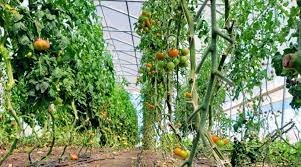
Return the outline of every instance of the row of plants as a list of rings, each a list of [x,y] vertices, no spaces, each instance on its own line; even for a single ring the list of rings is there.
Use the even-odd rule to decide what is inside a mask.
[[[83,139],[83,146],[94,138],[99,138],[95,141],[101,145],[120,146],[129,147],[135,145],[137,138],[137,117],[133,106],[130,101],[130,95],[124,90],[123,85],[116,85],[111,55],[105,51],[102,29],[99,25],[99,19],[96,15],[96,10],[93,1],[80,0],[74,1],[46,0],[29,0],[27,6],[16,0],[1,0],[0,5],[0,28],[1,84],[4,88],[3,102],[4,112],[0,112],[1,128],[4,135],[1,143],[7,148],[8,152],[0,157],[0,166],[9,155],[10,155],[20,142],[25,140],[23,134],[24,124],[28,124],[31,129],[42,128],[41,135],[34,131],[31,135],[35,144],[29,154],[35,149],[43,144],[50,142],[50,147],[48,153],[41,160],[45,159],[51,152],[58,139],[63,137],[57,134],[68,134],[68,139],[65,143],[65,149],[72,144],[78,134],[87,133],[91,134],[78,139]],[[4,137],[8,137],[9,141],[13,141],[9,148]],[[41,136],[49,136],[49,140],[41,140]]]
[[[300,0],[296,5],[285,1],[279,1],[271,0],[267,1],[259,0],[250,2],[223,0],[224,11],[220,11],[219,5],[215,0],[206,0],[200,4],[195,0],[172,0],[167,2],[162,0],[149,0],[143,3],[143,10],[136,25],[136,31],[141,37],[139,48],[143,54],[140,67],[138,81],[142,88],[141,95],[143,107],[143,144],[145,149],[152,149],[158,145],[169,151],[174,149],[174,153],[186,160],[182,166],[192,166],[196,154],[213,157],[218,165],[227,166],[240,166],[261,161],[263,159],[255,159],[250,153],[250,158],[245,158],[250,151],[236,151],[248,145],[247,150],[254,145],[249,143],[250,133],[257,134],[264,128],[264,115],[259,113],[263,99],[261,95],[256,98],[252,98],[254,89],[260,87],[265,84],[274,77],[274,72],[270,71],[272,59],[276,59],[273,55],[277,52],[284,52],[280,49],[295,38],[287,38],[291,35],[298,36],[297,29],[301,26],[297,23],[300,12]],[[252,110],[243,104],[242,111],[243,115],[251,114],[252,122],[239,118],[237,122],[225,117],[222,106],[228,96],[232,100],[243,98],[243,103],[250,101]],[[291,50],[289,58],[277,57],[276,75],[279,75],[279,69],[288,69],[294,73],[294,82],[298,77],[299,51]],[[219,140],[214,134],[221,132],[221,128],[230,130],[243,135],[242,139],[233,140],[228,144],[230,137],[225,132]],[[289,91],[293,96],[292,107],[298,109],[298,91],[295,87]],[[275,139],[271,140],[267,134],[262,142],[271,149],[276,149],[273,144]],[[235,152],[243,155],[236,161],[228,162],[226,156],[238,157]],[[208,4],[210,11],[210,23],[205,18],[205,9]],[[274,156],[269,156],[269,162],[276,162]],[[187,139],[190,134],[194,135],[192,143]],[[287,145],[286,141],[281,140],[280,144]],[[203,146],[198,146],[201,139]],[[291,162],[298,165],[297,160]],[[275,112],[272,107],[270,112]],[[257,154],[255,149],[252,154]],[[276,135],[278,139],[282,135]],[[280,161],[281,155],[277,155]],[[161,140],[156,142],[157,137]],[[249,130],[252,126],[253,130]]]

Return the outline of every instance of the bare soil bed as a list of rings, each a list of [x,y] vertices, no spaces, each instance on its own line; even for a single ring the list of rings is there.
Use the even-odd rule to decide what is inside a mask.
[[[182,160],[172,157],[167,157],[163,158],[161,153],[154,151],[143,151],[136,149],[126,150],[118,150],[118,151],[110,149],[93,149],[84,154],[84,152],[80,155],[78,160],[70,160],[69,155],[71,153],[77,153],[79,148],[69,148],[61,162],[58,160],[62,152],[63,147],[55,147],[52,152],[50,156],[46,159],[34,165],[34,166],[53,167],[77,166],[82,167],[179,167],[183,162]],[[22,167],[30,165],[28,155],[24,150],[19,149],[5,161],[3,167]],[[48,149],[40,149],[33,152],[32,157],[33,161],[37,160],[47,153]],[[214,167],[213,163],[208,160],[201,159],[197,161],[194,166],[205,167]],[[4,153],[3,148],[0,152],[0,158]]]

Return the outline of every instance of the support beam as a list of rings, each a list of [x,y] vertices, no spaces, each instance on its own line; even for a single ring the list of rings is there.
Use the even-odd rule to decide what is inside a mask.
[[[111,26],[106,26],[102,28],[104,28],[103,32],[104,31],[113,32],[120,32],[127,33],[125,34],[132,35],[130,34],[134,31],[130,30],[126,31],[127,30],[121,30],[115,27]],[[136,35],[133,34],[134,37],[140,39],[140,37]],[[114,30],[109,30],[112,29]]]
[[[124,41],[114,38],[108,38],[103,40],[107,41],[112,40],[113,40],[124,44],[129,46],[133,47],[132,44],[130,44]]]
[[[133,30],[132,27],[132,25],[129,12],[129,6],[127,1],[126,0],[126,4],[128,19],[130,27],[130,30],[132,31]],[[134,41],[133,32],[132,32],[131,33],[131,39],[132,37],[133,49],[135,50],[134,54],[135,52],[136,64],[138,64],[137,56],[136,51],[135,42]],[[137,65],[137,70],[139,68]]]
[[[108,25],[105,15],[104,14],[104,12],[102,6],[100,6],[101,11],[103,16],[104,21],[106,25],[107,27]],[[112,44],[114,48],[115,50],[116,48],[116,47],[113,40],[112,39]],[[116,52],[115,54],[116,54],[118,59],[119,61],[119,56]],[[122,67],[123,66],[119,65],[120,68],[123,72],[122,68]],[[109,33],[110,38],[112,38],[111,33]],[[99,0],[99,3],[101,3],[101,0]],[[119,63],[120,65],[120,60]]]
[[[116,12],[127,16],[136,20],[138,20],[138,18],[129,14],[126,13],[117,9],[115,9],[105,5],[100,4],[95,7],[100,6],[104,8],[107,8],[108,9]]]
[[[261,96],[263,97],[269,95],[267,94],[271,94],[283,89],[284,87],[284,85],[280,85],[282,86],[279,86],[275,88],[263,93]],[[229,108],[225,109],[224,112],[227,112],[235,108],[237,108],[243,105],[244,103],[244,102],[242,102],[238,104]],[[259,97],[257,96],[255,97],[254,97],[248,100],[251,101],[252,101],[257,97]],[[245,103],[247,103],[248,101],[246,102]]]

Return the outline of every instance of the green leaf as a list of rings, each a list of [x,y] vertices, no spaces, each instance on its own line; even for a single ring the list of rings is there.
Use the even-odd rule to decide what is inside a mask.
[[[39,36],[41,36],[41,31],[43,28],[43,26],[40,22],[36,21],[33,23],[35,24],[36,30]]]
[[[20,31],[22,30],[25,31],[27,30],[26,26],[23,24],[25,23],[19,22],[14,24],[12,29],[16,34]]]
[[[40,85],[41,94],[42,93],[44,93],[49,87],[49,83],[45,82],[42,82]]]
[[[22,35],[19,39],[19,43],[22,45],[30,45],[32,43],[26,35]]]
[[[54,20],[55,20],[56,16],[51,14],[46,14],[46,18],[51,21]]]

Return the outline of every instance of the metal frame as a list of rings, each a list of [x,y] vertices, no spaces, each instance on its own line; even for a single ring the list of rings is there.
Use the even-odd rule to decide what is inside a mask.
[[[105,5],[102,5],[101,3],[98,5],[96,6],[102,6],[100,7],[106,8],[113,11],[117,12],[121,14],[127,15],[127,13],[120,11],[117,9],[112,8]],[[138,18],[128,14],[128,17],[138,20]],[[126,0],[125,2],[127,2]]]
[[[131,35],[131,32],[134,32],[130,30],[121,30],[115,27],[111,26],[107,26],[102,28],[104,28],[103,32],[104,31],[117,32],[127,33],[125,34]],[[140,39],[140,37],[136,35],[132,35],[135,37]],[[110,29],[115,29],[113,30],[108,30]]]
[[[139,16],[135,16],[130,14],[131,7],[130,3],[141,3],[141,6],[146,0],[94,0],[99,3],[97,3],[96,7],[99,7],[101,11],[102,17],[104,21],[105,25],[103,25],[103,32],[108,34],[108,38],[105,40],[109,46],[113,47],[110,49],[108,49],[114,57],[113,61],[115,66],[121,71],[116,71],[117,78],[120,79],[126,77],[132,77],[137,76],[137,72],[139,68],[140,62],[141,56],[140,58],[141,52],[137,48],[138,43],[135,43],[135,38],[140,40],[141,39],[135,32],[132,25],[133,20],[137,21]],[[111,11],[116,12],[127,17],[128,19],[127,24],[130,26],[125,30],[123,30],[108,24],[107,19],[115,19],[113,18],[109,18],[106,14],[107,10]],[[117,2],[123,5],[125,10],[120,10],[110,6],[109,2]],[[123,40],[118,37],[117,33],[123,33],[130,36],[129,42]],[[126,51],[116,47],[118,43],[124,44],[130,47]],[[127,60],[123,58],[122,54],[130,57],[136,59],[133,61]],[[136,69],[130,68],[127,66],[136,66]],[[216,4],[219,6],[223,6],[225,4]],[[201,5],[204,1],[200,1],[199,4]],[[219,14],[222,14],[223,12],[218,11]],[[206,6],[211,7],[208,3]],[[130,86],[129,89],[133,89]],[[107,2],[105,4],[102,2]]]
[[[101,11],[103,16],[103,18],[105,22],[106,26],[108,26],[108,24],[106,20],[106,19],[102,6],[100,6]],[[121,63],[120,62],[119,55],[118,55],[115,53],[116,54],[119,61],[119,66],[122,71],[122,75],[123,73],[122,66],[120,65]],[[113,40],[112,39],[112,44],[116,50],[116,47]],[[110,31],[109,34],[110,38],[112,38]],[[99,0],[99,4],[101,4],[101,0]],[[118,75],[117,78],[119,77]]]
[[[119,42],[132,47],[132,44],[130,44],[124,41],[114,38],[108,38],[103,40],[106,40],[104,41],[113,40]]]

